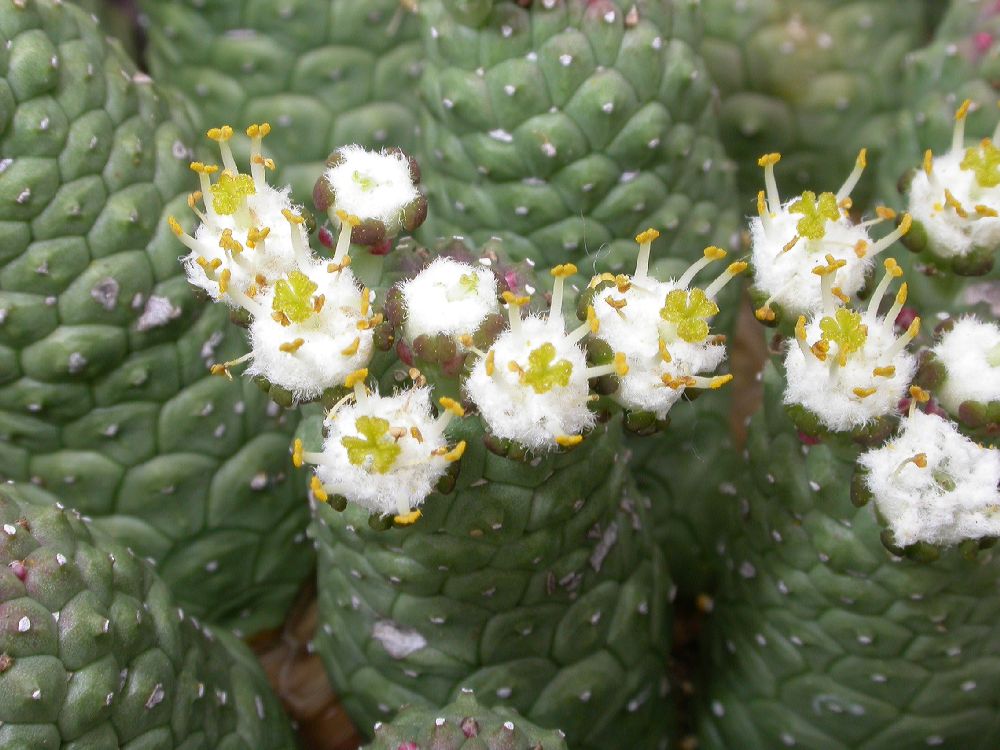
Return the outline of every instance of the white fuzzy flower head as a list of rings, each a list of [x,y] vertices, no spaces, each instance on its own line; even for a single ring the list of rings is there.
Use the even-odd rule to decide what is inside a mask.
[[[326,168],[314,188],[314,200],[319,211],[326,211],[335,226],[340,226],[342,233],[349,232],[353,241],[365,245],[377,245],[397,235],[401,230],[414,231],[426,218],[427,200],[418,187],[420,176],[416,162],[399,149],[370,151],[356,145],[341,147],[329,157]]]
[[[980,446],[960,434],[953,423],[936,415],[916,411],[902,421],[900,433],[881,448],[863,453],[857,461],[867,471],[867,485],[880,512],[887,521],[897,544],[904,547],[920,542],[948,546],[968,540],[1000,536],[1000,450]]]
[[[464,441],[450,449],[445,432],[451,418],[462,415],[461,406],[448,399],[442,399],[442,416],[433,417],[429,388],[414,387],[389,397],[367,392],[364,385],[365,371],[359,371],[345,381],[355,392],[354,402],[338,405],[325,420],[325,437],[322,452],[305,454],[297,441],[293,459],[297,465],[304,461],[316,465],[317,482],[313,483],[314,496],[323,501],[331,494],[340,495],[378,515],[393,515],[400,524],[415,521],[420,514],[412,512],[421,505],[447,471],[450,463],[459,460],[465,449]]]
[[[967,99],[956,113],[952,145],[947,153],[935,158],[930,150],[926,152],[922,169],[916,172],[911,182],[909,196],[909,211],[926,233],[928,250],[937,257],[948,260],[961,259],[976,253],[992,253],[1000,244],[1000,124],[993,136],[969,147],[965,146],[964,126],[970,103]]]
[[[252,140],[252,154],[249,174],[239,172],[228,143],[234,132],[230,126],[210,130],[208,136],[219,143],[224,166],[220,174],[217,166],[195,162],[190,166],[200,177],[201,190],[189,196],[188,204],[201,221],[193,235],[188,235],[172,216],[169,221],[171,228],[190,251],[182,260],[190,282],[205,291],[214,299],[239,308],[246,296],[252,296],[264,285],[309,261],[308,241],[301,212],[290,200],[288,187],[280,191],[267,184],[264,171],[275,164],[261,155],[261,140],[270,130],[270,125],[252,125],[247,131]],[[198,209],[198,201],[204,201],[205,211]]]
[[[770,305],[777,304],[792,318],[815,311],[822,306],[821,294],[814,275],[816,268],[826,265],[828,255],[841,262],[833,282],[845,295],[854,295],[862,288],[876,256],[909,230],[910,219],[905,216],[897,229],[876,242],[871,241],[868,231],[870,225],[895,216],[889,209],[879,209],[879,219],[857,225],[849,218],[850,194],[866,166],[866,152],[862,149],[852,172],[836,194],[827,192],[819,195],[809,191],[781,204],[774,173],[774,166],[780,159],[780,154],[767,154],[758,161],[765,170],[766,190],[758,194],[758,216],[750,221],[754,286],[768,298],[756,313],[760,320],[773,320],[775,316]]]
[[[906,299],[906,284],[902,285],[893,305],[885,317],[878,317],[878,308],[888,285],[902,273],[895,261],[886,260],[886,274],[873,295],[866,312],[857,312],[847,307],[837,307],[833,297],[831,280],[837,261],[830,262],[823,272],[824,310],[808,319],[800,315],[795,331],[796,345],[789,348],[784,361],[787,381],[784,403],[800,405],[816,416],[826,428],[837,432],[856,429],[877,418],[894,413],[916,370],[916,358],[906,350],[906,345],[919,333],[920,319],[916,318],[904,334],[896,337],[894,323]]]
[[[500,309],[498,298],[496,277],[490,269],[459,262],[445,257],[438,257],[414,277],[401,285],[400,290],[406,313],[404,333],[409,342],[422,335],[432,336],[442,334],[457,338],[473,334],[488,316],[498,313]]]
[[[250,375],[262,375],[272,384],[289,390],[298,400],[315,399],[327,389],[341,384],[347,375],[368,365],[373,353],[373,329],[380,321],[379,316],[372,313],[370,291],[360,287],[348,268],[330,273],[323,264],[313,263],[280,279],[258,299],[248,300],[254,315],[250,330],[252,364],[246,372]]]
[[[941,404],[952,414],[957,414],[962,403],[968,401],[987,403],[1000,401],[1000,326],[996,321],[984,322],[974,317],[965,317],[956,321],[951,329],[943,334],[932,350],[935,356],[945,367],[945,379],[935,392]]]
[[[746,269],[747,263],[732,263],[723,274],[705,289],[688,287],[695,274],[710,263],[725,257],[725,251],[715,247],[707,248],[702,259],[691,266],[680,279],[662,282],[648,275],[649,247],[660,233],[648,229],[636,238],[640,248],[636,271],[632,276],[607,274],[593,278],[590,286],[597,290],[587,314],[593,335],[624,356],[628,371],[619,377],[619,387],[613,398],[627,409],[650,412],[662,420],[687,387],[717,388],[731,380],[732,376],[703,377],[721,364],[726,355],[725,346],[710,334],[709,322],[719,310],[714,298],[729,280]]]
[[[615,364],[588,367],[585,353],[579,342],[590,330],[586,323],[567,335],[561,314],[564,280],[576,272],[576,266],[567,263],[552,270],[556,278],[549,315],[545,317],[531,315],[522,320],[519,309],[530,300],[505,291],[503,295],[508,307],[510,327],[498,337],[492,347],[478,358],[464,384],[465,391],[479,411],[490,433],[497,437],[514,441],[530,449],[547,450],[559,445],[572,446],[583,440],[580,433],[594,425],[594,416],[587,406],[590,393],[588,378],[624,371],[624,358],[619,354]]]

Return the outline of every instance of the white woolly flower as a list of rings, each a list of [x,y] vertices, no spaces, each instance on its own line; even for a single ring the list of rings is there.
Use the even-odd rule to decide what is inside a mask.
[[[765,168],[766,191],[758,193],[758,216],[750,221],[754,286],[769,297],[756,314],[761,320],[771,320],[775,316],[770,306],[776,302],[791,317],[809,313],[821,308],[822,299],[813,275],[817,268],[828,264],[830,256],[840,263],[832,284],[847,295],[856,294],[863,286],[876,256],[909,230],[910,219],[905,216],[897,229],[873,244],[868,232],[868,226],[895,215],[890,211],[880,208],[878,220],[857,224],[850,219],[847,209],[850,204],[849,194],[858,181],[866,164],[865,150],[861,150],[855,168],[836,194],[806,192],[784,203],[780,201],[773,167],[781,159],[779,154],[766,154],[758,163]]]
[[[444,257],[438,257],[414,277],[401,285],[400,290],[406,312],[404,332],[409,342],[422,335],[431,336],[441,334],[456,337],[473,334],[488,316],[499,312],[496,277],[488,268],[475,266]]]
[[[996,145],[1000,136],[1000,126],[992,139],[985,139],[977,145],[965,148],[964,125],[970,102],[966,100],[957,112],[951,149],[942,156],[934,157],[930,151],[926,152],[923,168],[915,173],[910,185],[909,211],[926,232],[929,249],[937,256],[948,259],[967,256],[974,250],[1000,247],[1000,148]]]
[[[265,167],[273,167],[273,162],[260,156],[261,139],[271,130],[266,124],[250,126],[247,131],[252,138],[253,150],[249,174],[239,173],[228,144],[233,132],[229,126],[210,130],[208,135],[219,143],[225,168],[213,184],[211,176],[218,172],[218,167],[196,162],[191,165],[201,180],[201,191],[190,196],[188,204],[201,220],[192,237],[184,232],[177,221],[171,217],[169,225],[190,251],[182,260],[190,283],[204,290],[214,299],[239,308],[245,295],[253,296],[260,287],[290,272],[311,258],[301,212],[290,200],[290,188],[278,190],[266,183]],[[198,200],[204,200],[205,211],[198,209]]]
[[[1000,536],[1000,450],[982,447],[960,434],[953,423],[936,415],[916,411],[902,420],[901,432],[882,447],[862,454],[857,461],[867,471],[866,482],[879,511],[887,521],[897,544],[903,547],[922,542],[947,546],[984,537]]]
[[[879,417],[893,413],[903,397],[916,369],[916,358],[906,351],[906,346],[919,331],[920,319],[916,318],[905,334],[895,337],[894,322],[906,298],[906,284],[902,286],[894,304],[884,318],[878,318],[878,306],[891,280],[902,273],[890,258],[886,263],[887,274],[876,290],[865,313],[856,312],[847,307],[836,307],[832,297],[830,280],[836,263],[823,269],[824,312],[815,315],[807,322],[805,316],[800,316],[795,331],[796,346],[790,346],[784,361],[787,383],[784,398],[785,404],[798,404],[817,416],[820,422],[830,430],[843,431],[858,428]]]
[[[503,295],[508,307],[510,327],[500,335],[492,347],[478,358],[463,385],[466,393],[478,409],[490,432],[497,437],[515,441],[531,449],[544,450],[558,445],[571,446],[583,440],[579,433],[593,426],[594,416],[587,406],[590,393],[588,378],[624,371],[624,357],[617,355],[615,364],[588,367],[585,352],[578,343],[590,330],[586,323],[567,335],[561,311],[565,278],[578,270],[570,263],[551,270],[556,278],[548,317],[530,316],[521,320],[520,309],[529,299],[505,291]]]
[[[296,398],[307,400],[319,396],[324,390],[341,384],[347,375],[368,365],[373,353],[373,328],[381,321],[371,313],[369,290],[360,287],[348,268],[330,274],[322,264],[314,263],[279,280],[258,300],[246,300],[254,314],[250,329],[252,363],[247,372],[251,375],[262,375],[270,382],[291,391]]]
[[[944,366],[947,374],[943,383],[936,391],[936,395],[941,404],[953,414],[957,413],[962,403],[966,401],[988,403],[1000,400],[1000,326],[995,322],[984,322],[972,317],[965,317],[955,322],[951,330],[944,333],[931,351]]]
[[[303,453],[298,442],[293,457],[297,464],[303,461],[315,464],[318,483],[313,484],[314,494],[323,501],[329,493],[338,494],[376,514],[397,516],[397,522],[406,523],[415,521],[420,514],[410,512],[420,506],[446,472],[450,463],[459,459],[464,451],[464,441],[450,450],[445,432],[451,418],[462,413],[461,407],[449,399],[442,399],[443,410],[441,416],[435,418],[432,413],[429,388],[415,387],[388,397],[366,392],[363,379],[367,372],[362,371],[346,381],[355,391],[355,402],[338,405],[325,420],[325,440],[320,453]]]
[[[687,387],[717,388],[731,380],[731,375],[708,378],[699,376],[716,369],[726,357],[725,346],[709,334],[709,321],[719,311],[714,298],[731,278],[746,269],[747,263],[734,263],[705,290],[688,287],[697,272],[712,262],[726,256],[725,251],[715,247],[707,248],[702,259],[695,263],[677,281],[661,282],[648,275],[649,247],[659,234],[654,230],[649,230],[636,237],[641,247],[636,272],[632,275],[594,277],[591,286],[597,288],[588,316],[594,335],[624,356],[628,371],[619,377],[619,387],[613,398],[626,408],[651,412],[662,419]],[[599,288],[609,280],[614,286]]]

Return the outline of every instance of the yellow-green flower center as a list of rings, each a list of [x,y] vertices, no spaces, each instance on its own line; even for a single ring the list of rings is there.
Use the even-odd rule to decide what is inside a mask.
[[[841,218],[835,195],[829,192],[821,193],[818,199],[813,191],[805,191],[789,208],[790,213],[802,214],[803,218],[798,221],[796,227],[799,235],[811,240],[822,239],[825,235],[825,225],[827,220],[835,221]]]
[[[473,294],[477,291],[479,283],[479,279],[478,275],[474,273],[462,274],[459,279],[459,284],[466,294]]]
[[[359,170],[355,170],[352,175],[353,181],[360,187],[362,191],[370,192],[380,184],[375,179],[368,175],[362,174]]]
[[[821,339],[838,344],[837,361],[842,367],[846,362],[848,355],[861,349],[867,340],[867,326],[862,323],[862,315],[846,308],[839,308],[833,316],[826,316],[820,320]]]
[[[211,186],[213,211],[220,215],[233,215],[243,206],[247,197],[255,194],[256,190],[253,180],[249,175],[233,175],[227,171],[222,173],[218,181]]]
[[[312,295],[318,288],[317,284],[312,281],[304,274],[298,271],[294,271],[288,275],[288,280],[282,279],[278,280],[275,285],[272,307],[274,311],[284,314],[289,321],[297,323],[303,322],[312,316],[315,312],[315,306]]]
[[[1000,149],[992,143],[989,139],[985,139],[978,148],[968,148],[960,165],[961,169],[973,172],[980,187],[990,188],[1000,186]]]
[[[340,440],[347,450],[349,462],[353,465],[362,467],[371,472],[383,474],[393,467],[402,450],[390,433],[390,426],[388,420],[367,416],[360,416],[355,423],[356,430],[364,437],[345,437]]]
[[[549,391],[556,386],[564,387],[568,385],[572,372],[572,364],[567,360],[555,361],[556,351],[554,345],[550,343],[546,343],[529,353],[529,366],[524,376],[524,382],[533,388],[536,393],[541,394]]]
[[[719,309],[715,302],[708,298],[702,289],[694,288],[689,291],[680,289],[669,292],[666,297],[664,306],[660,312],[661,318],[675,325],[678,337],[689,343],[697,343],[705,340],[710,332],[707,320],[718,313]]]

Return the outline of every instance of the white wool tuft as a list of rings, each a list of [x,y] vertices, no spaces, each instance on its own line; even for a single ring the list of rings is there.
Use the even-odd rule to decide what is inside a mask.
[[[867,340],[862,348],[849,356],[845,365],[833,367],[837,346],[833,344],[826,361],[819,361],[813,354],[806,355],[794,341],[790,341],[784,362],[787,384],[783,399],[786,404],[799,404],[817,416],[823,425],[832,430],[845,431],[857,428],[876,418],[895,412],[901,399],[905,397],[916,368],[916,358],[904,349],[890,360],[885,354],[897,338],[890,326],[887,331],[882,319],[869,323]],[[820,321],[823,315],[816,315],[806,327],[806,340],[810,345],[821,338]],[[895,374],[890,377],[872,375],[874,368],[895,366]],[[876,387],[876,393],[863,398],[854,393],[854,389]]]
[[[429,388],[412,388],[390,396],[371,394],[361,402],[343,405],[325,420],[327,435],[320,460],[315,471],[327,491],[341,495],[375,513],[404,515],[410,510],[422,504],[446,471],[450,462],[441,455],[433,454],[448,448],[443,423],[432,416]],[[370,464],[352,464],[343,438],[364,438],[357,428],[357,419],[364,416],[386,420],[391,428],[402,428],[403,433],[395,442],[400,451],[393,464],[384,474],[374,471]],[[416,428],[419,439],[415,437],[412,428]]]
[[[258,184],[256,194],[246,197],[246,205],[257,228],[268,227],[270,231],[264,243],[252,249],[247,246],[248,227],[241,227],[236,220],[236,215],[220,215],[208,211],[209,223],[201,223],[193,236],[199,247],[198,251],[191,250],[182,260],[190,283],[204,290],[216,301],[222,301],[232,306],[239,306],[230,296],[220,294],[218,277],[225,268],[231,271],[230,286],[244,292],[254,281],[256,275],[261,274],[270,281],[293,271],[299,262],[292,239],[292,231],[299,233],[304,246],[308,248],[308,239],[302,225],[292,226],[281,212],[287,210],[297,213],[299,209],[290,201],[290,187],[278,190],[268,185]],[[245,248],[236,260],[218,244],[225,229],[232,229],[232,237]],[[199,256],[210,262],[215,258],[221,262],[213,280],[197,262]],[[212,196],[207,196],[205,200],[211,204]]]
[[[487,316],[500,312],[496,278],[491,270],[456,261],[449,258],[439,257],[413,278],[403,283],[400,288],[406,309],[405,337],[411,341],[421,335],[444,334],[454,336],[474,333]]]
[[[754,286],[772,298],[793,319],[801,314],[807,314],[822,307],[821,280],[812,269],[827,265],[826,254],[847,263],[835,272],[833,287],[839,287],[846,295],[854,295],[863,287],[867,275],[874,263],[871,257],[858,258],[854,248],[860,240],[872,245],[867,229],[845,218],[835,221],[826,220],[824,237],[817,240],[799,239],[793,247],[786,252],[783,247],[797,235],[797,224],[803,215],[790,213],[789,207],[799,196],[783,204],[777,215],[770,218],[770,231],[766,231],[762,219],[754,216],[750,221]]]
[[[586,357],[581,347],[569,341],[564,331],[561,319],[550,320],[530,315],[522,321],[519,331],[506,330],[497,340],[491,349],[495,368],[492,376],[486,373],[485,356],[478,359],[464,385],[466,393],[476,405],[490,432],[497,437],[516,441],[530,448],[540,450],[554,448],[556,437],[576,435],[594,424],[594,415],[587,407],[589,388]],[[537,393],[530,385],[521,383],[519,373],[509,368],[512,361],[527,371],[529,364],[529,354],[547,343],[552,344],[555,350],[554,362],[568,361],[572,368],[567,386],[555,386],[543,393]]]
[[[1000,451],[979,446],[959,433],[954,424],[938,416],[917,411],[903,420],[901,433],[882,447],[862,454],[857,461],[868,471],[867,483],[880,512],[886,519],[899,545],[906,546],[918,542],[952,546],[964,540],[1000,535]],[[920,454],[926,456],[926,465],[923,469],[909,459]]]
[[[983,322],[973,317],[965,317],[955,322],[954,327],[943,335],[932,351],[947,369],[944,384],[934,393],[941,404],[953,414],[957,414],[959,407],[964,401],[989,402],[1000,400],[1000,326],[995,322]]]
[[[973,171],[961,169],[960,165],[965,155],[965,149],[947,153],[934,159],[930,176],[923,170],[918,170],[911,181],[908,209],[914,221],[919,221],[927,233],[929,244],[934,253],[945,258],[962,257],[977,247],[997,247],[1000,243],[1000,218],[976,215],[973,208],[979,204],[1000,213],[1000,187],[986,188],[978,184]],[[944,191],[946,187],[967,213],[967,218],[961,217],[956,210],[946,204]]]
[[[342,210],[363,220],[373,218],[383,222],[391,234],[400,228],[404,208],[420,195],[411,178],[408,160],[399,153],[369,151],[358,145],[342,147],[338,152],[343,158],[339,164],[326,170],[325,177],[335,192],[334,210]]]
[[[683,393],[684,388],[671,388],[663,383],[662,376],[668,375],[675,379],[682,376],[711,372],[726,358],[725,346],[711,342],[711,336],[703,342],[689,343],[676,336],[675,326],[662,319],[660,312],[670,291],[680,288],[676,282],[663,282],[647,277],[639,281],[630,278],[631,285],[624,293],[612,287],[595,295],[593,306],[600,326],[596,337],[606,342],[613,350],[624,354],[629,368],[627,374],[619,377],[619,389],[613,397],[625,408],[652,412],[662,419]],[[663,362],[658,344],[661,337],[665,341],[671,359],[669,363]],[[626,305],[619,312],[606,301],[609,296],[615,301],[626,300]]]
[[[314,295],[324,294],[326,299],[321,312],[300,323],[283,326],[269,314],[255,316],[249,330],[253,361],[246,374],[265,376],[271,383],[287,389],[298,399],[316,398],[327,388],[342,385],[346,375],[366,367],[373,354],[373,332],[371,328],[360,329],[356,326],[363,318],[361,314],[361,291],[350,269],[330,274],[322,263],[314,263],[299,270],[319,286]],[[272,285],[259,299],[269,313],[272,309],[274,291]],[[298,338],[304,339],[304,344],[294,353],[281,351],[279,347]],[[341,353],[351,346],[356,337],[361,339],[356,353],[347,356]]]

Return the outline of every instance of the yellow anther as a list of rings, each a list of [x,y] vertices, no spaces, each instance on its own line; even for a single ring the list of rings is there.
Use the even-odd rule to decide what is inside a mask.
[[[627,300],[623,298],[624,299],[617,300],[609,295],[604,298],[604,300],[607,304],[621,314],[621,310],[627,306]]]
[[[933,154],[931,149],[927,149],[924,153],[923,160],[923,169],[925,173],[928,177],[932,175]]]
[[[168,216],[168,224],[170,228],[177,236],[180,236],[185,232],[181,226],[174,216]]]
[[[838,270],[846,265],[846,260],[835,259],[832,255],[828,254],[825,257],[827,262],[827,266],[819,266],[811,270],[813,273],[820,276],[825,276],[834,273]]]
[[[530,296],[518,296],[509,291],[505,291],[500,295],[506,304],[519,307],[526,305],[530,302]]]
[[[293,442],[292,461],[294,468],[301,468],[303,464],[303,456],[304,448],[302,440],[297,437]]]
[[[327,502],[329,498],[328,494],[322,484],[318,477],[314,474],[310,480],[310,488],[316,500],[322,502]]]
[[[906,333],[911,339],[916,336],[919,332],[921,327],[921,318],[916,316],[909,326]]]
[[[218,280],[219,290],[219,294],[227,294],[229,283],[231,279],[231,270],[227,268],[221,272]]]
[[[831,291],[834,296],[842,302],[846,304],[850,302],[850,297],[844,293],[840,287],[833,287]]]
[[[945,188],[944,192],[945,204],[953,209],[958,216],[962,218],[968,218],[968,213],[961,204],[954,196],[949,189]]]
[[[660,236],[660,232],[653,228],[649,228],[636,236],[635,241],[639,244],[644,244],[653,242]]]
[[[885,206],[878,206],[875,210],[876,215],[881,219],[886,220],[893,220],[897,215],[895,211],[889,207]]]
[[[603,282],[608,281],[613,283],[616,279],[615,275],[607,272],[593,276],[588,284],[588,288],[594,288]]]
[[[495,371],[495,354],[494,350],[490,349],[486,355],[484,365],[486,374],[492,377]]]
[[[439,400],[440,405],[446,410],[458,417],[462,417],[465,415],[465,411],[461,404],[455,400],[448,397],[441,397]]]
[[[351,344],[345,348],[340,351],[341,355],[346,357],[355,355],[359,349],[360,343],[360,337],[355,337]]]
[[[300,225],[304,223],[304,218],[300,215],[294,213],[288,209],[282,209],[281,213],[287,221],[291,224],[296,225]]]
[[[795,326],[795,334],[797,339],[801,341],[806,341],[806,319],[804,315],[800,315]]]
[[[219,167],[216,165],[207,165],[201,162],[190,162],[190,169],[200,174],[211,175],[219,171]]]
[[[255,274],[254,280],[258,285],[262,287],[266,287],[268,283],[266,277],[261,273]]]
[[[208,263],[208,267],[213,271],[217,270],[222,264],[222,260],[218,258],[214,258]]]
[[[371,291],[367,287],[363,287],[360,297],[360,313],[363,317],[367,317],[370,307]]]
[[[853,200],[849,195],[840,200],[837,205],[839,208],[845,211],[849,211],[853,206]]]
[[[981,204],[977,204],[974,208],[977,215],[984,217],[991,217],[995,218],[998,217],[998,212],[994,209],[987,206]]]
[[[210,374],[214,376],[224,376],[232,380],[232,376],[226,365],[221,363],[211,365],[210,370]]]
[[[352,261],[351,257],[349,255],[344,257],[342,261],[338,263],[329,263],[327,266],[327,273],[335,273],[343,270],[350,266]]]
[[[250,284],[245,291],[245,295],[252,299],[256,297],[259,291],[257,286],[254,284]]]
[[[740,274],[744,272],[748,269],[749,265],[746,261],[737,261],[730,264],[727,268],[727,273],[732,276]]]
[[[588,305],[586,312],[588,325],[592,334],[597,334],[600,328],[600,323],[593,305]]]
[[[457,337],[459,342],[466,348],[472,348],[474,345],[474,339],[472,335],[468,334],[462,334]]]
[[[201,191],[197,191],[192,193],[187,196],[187,205],[192,209],[196,208],[197,203],[202,197],[203,195]]]
[[[891,365],[889,366],[881,367],[877,367],[873,369],[873,376],[878,377],[883,377],[890,378],[895,376],[896,372],[896,367]]]
[[[927,457],[925,453],[918,453],[909,460],[919,468],[927,468]]]
[[[356,384],[361,383],[368,377],[368,368],[362,368],[351,373],[345,377],[344,384],[346,388],[353,388]]]
[[[253,249],[259,244],[265,241],[271,230],[267,227],[263,227],[261,228],[251,228],[247,234],[247,247]]]
[[[451,450],[444,454],[445,459],[450,462],[455,462],[461,459],[467,447],[466,441],[462,440]]]
[[[810,350],[819,361],[825,361],[828,355],[829,349],[829,342],[822,339],[814,343],[810,348]]]
[[[316,313],[320,313],[325,305],[326,298],[324,294],[319,294],[321,295],[316,295],[313,299],[313,311]]]
[[[232,229],[225,229],[220,237],[219,243],[219,247],[235,254],[242,252],[244,248],[238,241],[233,238]]]
[[[965,119],[969,111],[972,104],[972,99],[965,99],[956,111],[955,116],[955,121],[963,120]]]
[[[424,439],[420,430],[415,426],[411,426],[410,431],[411,437],[419,443],[423,443]]]
[[[291,325],[291,321],[284,312],[280,311],[276,311],[272,313],[272,318],[277,322],[284,327],[287,327]]]
[[[282,352],[293,354],[298,351],[305,342],[303,338],[299,337],[290,342],[283,343],[279,346],[279,350]]]
[[[709,246],[704,249],[703,254],[704,257],[711,260],[720,260],[726,257],[728,253],[723,249],[716,246]]]
[[[614,357],[614,363],[616,375],[620,377],[623,377],[628,374],[629,368],[625,354],[621,352],[617,352]]]
[[[763,167],[772,166],[776,164],[781,160],[781,153],[769,153],[762,156],[758,159],[758,166]]]
[[[551,275],[557,278],[567,278],[577,273],[577,267],[571,263],[561,264],[554,267],[550,270]]]
[[[856,162],[856,166],[863,168],[867,167],[867,148],[861,148],[857,157]]]
[[[336,213],[337,218],[343,223],[355,227],[361,224],[360,218],[355,215],[350,214],[343,210],[337,210]]]
[[[903,282],[900,287],[898,291],[896,296],[895,301],[897,305],[904,305],[908,295],[908,284],[905,282]]]
[[[931,395],[929,391],[923,389],[914,385],[909,387],[909,393],[912,399],[919,403],[925,403],[929,401]]]
[[[774,312],[770,307],[766,305],[755,310],[755,317],[762,322],[770,322],[775,320],[776,316]]]
[[[624,274],[618,274],[615,278],[616,289],[621,293],[624,294],[629,291],[632,285],[630,278]]]
[[[867,241],[863,240],[858,240],[854,247],[854,252],[857,258],[863,258],[867,255],[868,245]]]
[[[219,142],[227,141],[231,139],[234,133],[233,128],[228,125],[224,125],[217,128],[212,128],[207,131],[207,137],[212,140]]]
[[[860,398],[863,399],[876,393],[878,390],[874,387],[864,388],[858,387],[853,388],[853,393]]]
[[[251,124],[246,130],[246,135],[252,138],[259,137],[264,138],[271,132],[271,125],[265,122],[260,124]]]
[[[757,196],[757,207],[758,215],[763,216],[767,212],[767,208],[765,194],[765,190],[759,190]]]
[[[252,163],[262,165],[267,169],[273,170],[277,167],[275,161],[271,158],[256,154],[251,159]]]
[[[555,441],[559,446],[566,447],[572,447],[578,445],[583,441],[583,435],[557,435]]]
[[[781,252],[786,253],[792,249],[796,245],[800,239],[800,235],[794,235],[783,247]]]
[[[376,327],[382,323],[384,319],[383,314],[379,313],[371,317],[357,322],[356,327],[359,330],[368,330]]]
[[[406,514],[393,516],[393,521],[395,525],[405,526],[412,525],[422,517],[422,513],[419,509],[415,509]]]
[[[884,267],[887,273],[896,278],[903,276],[903,270],[899,265],[895,259],[890,257],[884,261]]]
[[[726,375],[717,376],[712,378],[709,387],[712,389],[718,389],[732,381],[734,377],[732,374],[724,374]]]
[[[672,358],[667,348],[666,342],[662,338],[658,338],[658,351],[660,358],[664,363],[668,363],[672,361]]]

